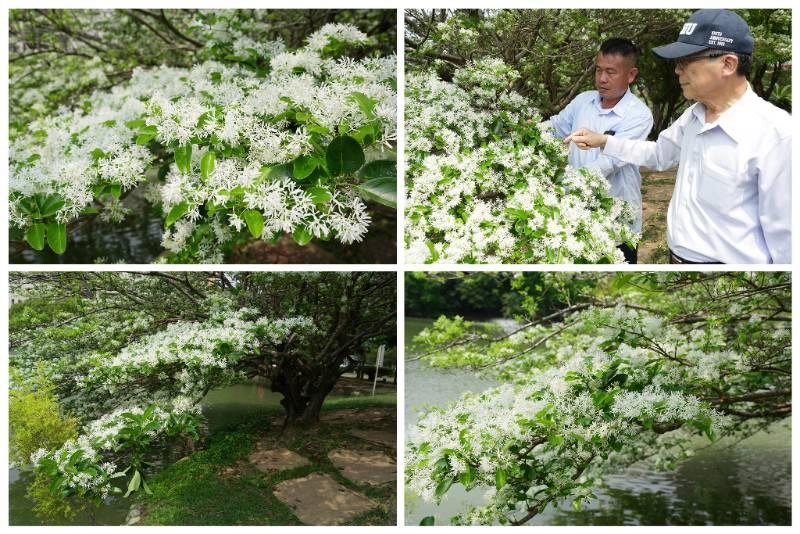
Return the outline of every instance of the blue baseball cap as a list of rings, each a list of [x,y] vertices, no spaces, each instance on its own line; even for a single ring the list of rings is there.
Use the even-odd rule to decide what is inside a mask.
[[[709,49],[717,49],[732,53],[737,53],[753,55],[754,39],[746,22],[737,14],[729,10],[721,9],[702,9],[695,12],[683,26],[675,43],[653,48],[652,52],[657,56],[664,59],[675,59],[685,57]]]

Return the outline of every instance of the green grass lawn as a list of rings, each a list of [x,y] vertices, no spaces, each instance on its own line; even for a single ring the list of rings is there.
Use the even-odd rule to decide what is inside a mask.
[[[379,506],[352,519],[348,525],[396,525],[396,485],[391,483],[378,486],[357,484],[343,477],[328,458],[328,452],[341,447],[356,449],[365,447],[365,442],[347,433],[350,428],[359,428],[359,420],[336,425],[323,422],[308,431],[297,431],[280,435],[281,411],[272,408],[233,429],[219,431],[209,436],[204,449],[168,467],[147,481],[153,494],[140,496],[139,505],[143,510],[141,525],[302,525],[289,507],[272,495],[275,483],[317,472],[328,474],[338,482],[376,501]],[[264,473],[256,469],[246,459],[259,439],[294,451],[310,460],[310,465],[283,471]],[[378,408],[393,414],[396,407],[396,396],[387,394],[374,397],[332,399],[325,404],[322,412],[347,409]]]

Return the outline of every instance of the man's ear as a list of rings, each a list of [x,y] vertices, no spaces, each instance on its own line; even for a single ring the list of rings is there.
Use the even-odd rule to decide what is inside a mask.
[[[638,68],[636,67],[632,67],[634,68],[631,68],[628,74],[628,83],[629,85],[633,83],[637,76],[639,72]]]
[[[727,75],[735,74],[738,67],[739,58],[734,54],[729,54],[722,57],[723,63],[723,73]]]

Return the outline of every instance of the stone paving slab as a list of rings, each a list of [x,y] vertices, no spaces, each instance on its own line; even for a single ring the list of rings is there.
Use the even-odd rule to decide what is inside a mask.
[[[356,492],[340,484],[328,475],[317,473],[312,473],[304,477],[286,480],[276,485],[273,490],[274,495],[291,508],[300,521],[308,525],[335,525],[343,523],[354,517],[375,507],[376,503]]]
[[[338,449],[330,452],[328,456],[332,462],[341,472],[344,477],[355,482],[376,485],[397,481],[396,461],[382,452],[344,449]]]
[[[359,438],[368,441],[396,449],[397,445],[396,438],[396,432],[387,430],[365,430],[353,429],[348,433],[351,435]]]
[[[309,460],[299,454],[284,448],[279,449],[263,450],[254,451],[247,459],[258,469],[263,472],[287,470],[311,464]]]

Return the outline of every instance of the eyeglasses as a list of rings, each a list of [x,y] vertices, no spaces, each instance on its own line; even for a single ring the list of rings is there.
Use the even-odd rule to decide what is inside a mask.
[[[731,53],[711,53],[713,54],[708,54],[693,56],[686,57],[675,60],[675,66],[683,69],[687,67],[690,63],[700,60],[705,59],[714,59],[728,55]]]

